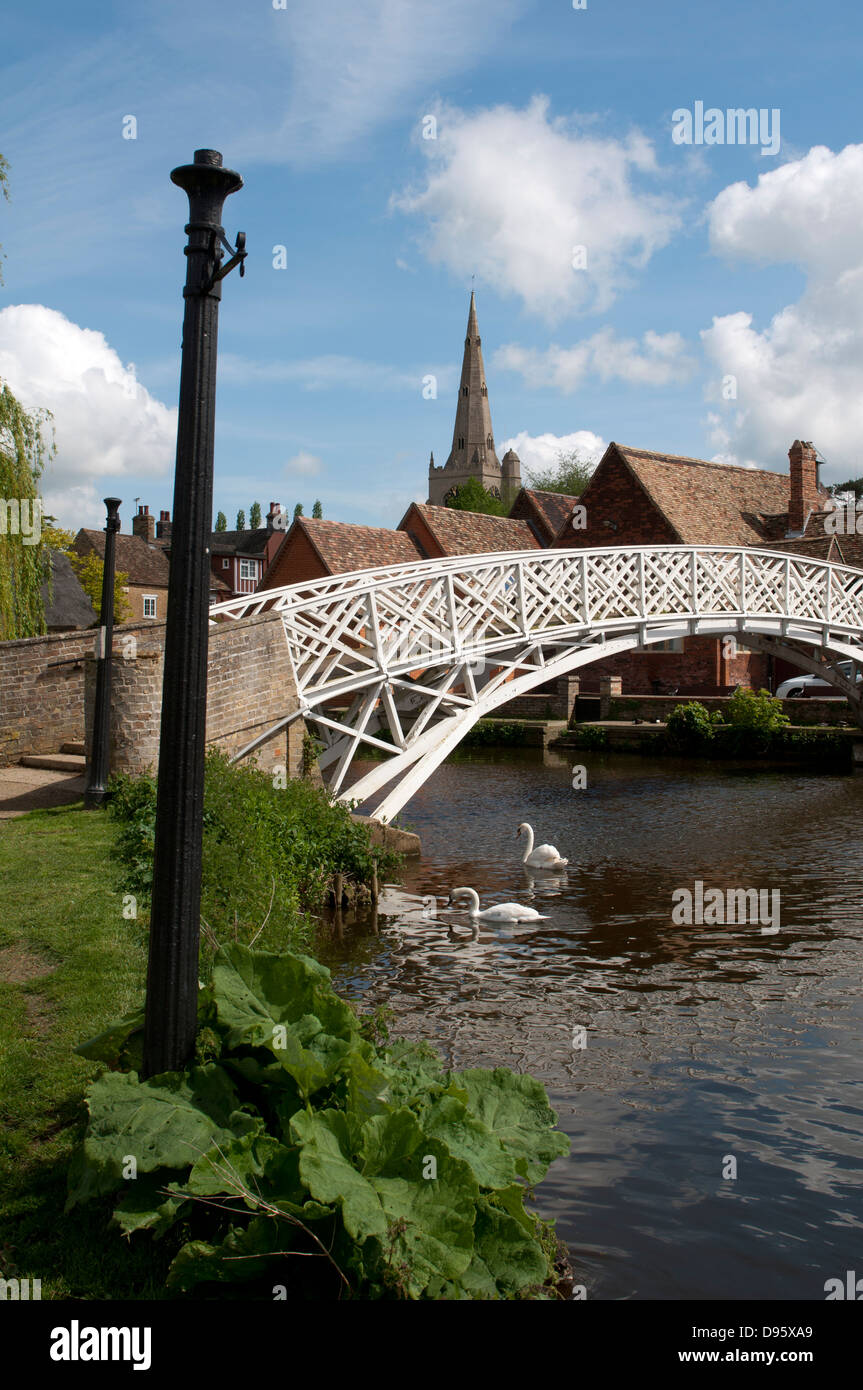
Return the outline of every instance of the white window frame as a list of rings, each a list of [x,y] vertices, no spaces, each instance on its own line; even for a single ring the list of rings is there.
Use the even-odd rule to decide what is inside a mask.
[[[145,595],[142,595],[142,608],[143,618],[157,619],[158,599],[158,595]],[[147,604],[152,604],[153,609],[152,613],[147,612]]]
[[[260,561],[253,559],[240,558],[239,565],[240,565],[239,578],[243,580],[257,580],[260,576],[259,568]],[[247,572],[249,567],[254,567],[251,573]]]
[[[222,569],[225,570],[229,569],[230,565],[230,558],[223,558],[222,563]]]

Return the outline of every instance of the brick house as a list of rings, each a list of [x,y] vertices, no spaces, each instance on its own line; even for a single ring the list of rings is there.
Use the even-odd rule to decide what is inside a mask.
[[[415,561],[419,558],[416,547],[407,535],[393,530],[300,516],[294,521],[258,588],[267,589],[346,572]]]
[[[521,488],[509,512],[509,518],[526,520],[540,546],[550,547],[580,498],[558,493],[526,488]]]
[[[131,608],[129,621],[162,620],[166,617],[169,579],[169,561],[164,547],[155,541],[155,522],[145,507],[133,519],[133,534],[118,533],[116,537],[116,570],[127,574],[128,580],[124,593]],[[93,553],[104,559],[105,531],[82,528],[75,537],[74,548],[81,557]]]
[[[211,571],[230,591],[220,594],[223,599],[238,597],[255,592],[272,565],[286,538],[285,516],[279,503],[271,502],[265,526],[252,530],[212,532],[210,540]]]
[[[722,545],[792,550],[853,564],[854,538],[824,536],[826,490],[819,483],[817,452],[811,444],[796,440],[789,451],[789,474],[726,465],[610,444],[579,501],[586,510],[586,526],[575,530],[570,517],[565,518],[552,545],[559,547],[607,548],[611,546],[668,545]],[[722,639],[696,635],[625,653],[583,668],[582,690],[597,690],[601,676],[620,676],[624,691],[643,693],[724,694],[741,684],[774,689],[794,668],[737,644],[736,655],[725,655]]]

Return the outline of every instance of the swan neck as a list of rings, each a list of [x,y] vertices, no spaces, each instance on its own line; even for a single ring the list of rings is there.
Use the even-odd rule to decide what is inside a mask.
[[[534,833],[530,825],[525,824],[525,833],[527,842],[522,862],[526,862],[533,851],[534,845]]]

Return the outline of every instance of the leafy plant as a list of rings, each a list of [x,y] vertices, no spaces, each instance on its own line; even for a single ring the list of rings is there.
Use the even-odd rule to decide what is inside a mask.
[[[572,729],[577,738],[579,747],[586,749],[607,747],[608,741],[608,733],[607,729],[588,724],[576,724]]]
[[[399,855],[372,845],[368,827],[352,820],[347,808],[330,802],[325,791],[304,780],[288,780],[286,787],[276,787],[264,771],[231,765],[223,754],[214,751],[207,757],[205,778],[201,914],[215,940],[252,939],[266,918],[269,943],[295,943],[309,928],[301,914],[323,903],[335,874],[340,873],[346,883],[370,884],[376,867],[380,879],[393,874],[402,863]],[[152,885],[157,790],[156,779],[150,775],[134,778],[123,775],[111,779],[109,809],[121,825],[115,851],[123,865],[123,888],[147,899]]]
[[[736,728],[756,730],[761,732],[778,730],[788,725],[790,720],[783,710],[782,701],[763,689],[756,694],[751,688],[739,687],[732,694],[725,711],[725,721]]]
[[[711,714],[700,702],[692,701],[674,707],[669,713],[666,723],[666,731],[668,742],[674,746],[688,747],[709,741],[713,736],[716,724],[722,721],[718,713]]]
[[[525,1208],[525,1194],[569,1147],[539,1081],[501,1069],[448,1073],[429,1045],[374,1040],[348,1004],[332,991],[328,970],[303,955],[266,954],[235,943],[218,951],[211,985],[199,995],[199,1021],[213,1059],[142,1081],[135,1071],[107,1071],[88,1090],[88,1129],[70,1170],[68,1207],[110,1194],[115,1199],[113,1222],[128,1239],[148,1230],[155,1239],[170,1231],[179,1244],[167,1275],[168,1286],[181,1291],[241,1280],[271,1298],[276,1284],[290,1296],[431,1299],[490,1299],[555,1296],[551,1227]],[[142,1021],[136,1015],[78,1049],[85,1057],[128,1065]],[[129,1181],[129,1157],[135,1160],[136,1178]]]

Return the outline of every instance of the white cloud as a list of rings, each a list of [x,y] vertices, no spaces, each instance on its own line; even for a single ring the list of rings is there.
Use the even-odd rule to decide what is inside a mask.
[[[48,408],[53,414],[57,453],[42,475],[42,488],[47,510],[62,519],[105,523],[101,497],[107,482],[127,475],[154,476],[165,474],[172,465],[176,447],[176,412],[152,397],[136,379],[134,364],[125,366],[100,332],[80,327],[59,312],[42,305],[12,305],[0,311],[0,376],[27,408]]]
[[[681,200],[642,190],[640,183],[658,172],[652,144],[636,131],[623,140],[580,134],[572,121],[549,117],[548,98],[536,95],[524,110],[503,106],[467,113],[448,107],[437,108],[437,139],[418,142],[429,163],[425,187],[394,194],[390,206],[426,219],[422,245],[428,258],[464,278],[473,272],[502,293],[520,295],[527,309],[553,321],[573,312],[603,311],[658,249],[666,244],[680,223]],[[586,248],[584,268],[573,268],[581,258],[576,247]]]
[[[319,457],[306,450],[300,450],[285,463],[284,468],[285,473],[290,476],[296,475],[303,476],[316,476],[321,470],[322,462]]]
[[[503,456],[510,448],[514,449],[521,461],[522,482],[527,482],[529,475],[550,470],[557,466],[561,455],[575,452],[588,463],[592,465],[598,462],[605,450],[606,445],[602,438],[591,431],[582,430],[561,436],[547,433],[532,437],[527,431],[522,431],[500,444],[499,457]]]
[[[220,379],[238,384],[253,382],[291,382],[308,391],[344,388],[349,390],[389,392],[395,390],[422,392],[424,376],[429,373],[436,375],[439,391],[456,385],[457,377],[454,367],[425,366],[412,371],[345,355],[331,354],[308,359],[262,362],[227,353],[220,356],[219,367]]]
[[[649,329],[639,342],[633,339],[618,339],[610,328],[605,328],[568,349],[552,343],[547,350],[528,349],[515,344],[504,345],[494,355],[495,366],[520,372],[526,384],[533,388],[549,387],[570,394],[592,376],[604,381],[619,379],[633,385],[663,386],[686,378],[692,371],[692,363],[685,340],[678,332],[659,334]]]
[[[787,466],[787,451],[794,438],[812,439],[827,460],[833,480],[860,472],[860,440],[863,435],[863,240],[863,144],[836,153],[816,146],[803,157],[762,175],[754,187],[739,182],[724,189],[707,209],[713,252],[762,264],[795,263],[806,275],[806,287],[798,301],[781,309],[763,329],[746,310],[717,317],[701,336],[714,373],[706,395],[715,408],[708,418],[714,445],[724,461],[758,461],[760,466]]]
[[[486,0],[435,0],[434,5],[406,4],[404,0],[316,0],[298,4],[291,0],[284,10],[272,13],[267,46],[258,54],[260,63],[271,67],[274,57],[281,66],[284,89],[289,95],[285,117],[276,127],[239,137],[237,158],[285,159],[295,164],[335,157],[362,143],[380,123],[407,111],[416,100],[416,93],[478,63],[523,7],[522,0],[497,0],[493,6]],[[291,69],[284,73],[285,56]]]

